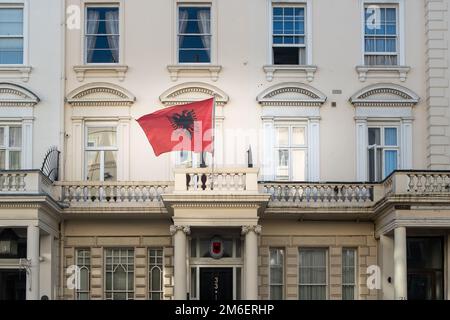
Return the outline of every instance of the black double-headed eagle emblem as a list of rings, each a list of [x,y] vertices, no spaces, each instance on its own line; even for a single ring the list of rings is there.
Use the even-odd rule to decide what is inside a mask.
[[[180,113],[175,113],[169,116],[168,117],[168,121],[169,120],[174,130],[181,129],[183,129],[189,132],[189,137],[192,141],[192,139],[195,129],[195,122],[197,121],[197,117],[195,111],[193,110],[184,110]]]

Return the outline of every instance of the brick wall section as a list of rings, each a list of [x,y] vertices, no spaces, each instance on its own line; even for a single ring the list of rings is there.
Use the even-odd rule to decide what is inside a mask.
[[[269,248],[285,248],[285,284],[284,293],[285,299],[298,299],[298,249],[304,247],[328,248],[328,262],[328,298],[334,300],[338,300],[342,299],[342,248],[353,248],[357,249],[358,255],[358,269],[356,279],[358,283],[357,294],[357,299],[377,299],[377,292],[368,290],[366,284],[367,277],[366,270],[368,266],[377,264],[377,243],[373,236],[360,236],[262,236],[259,251],[261,259],[261,263],[259,267],[259,273],[260,281],[259,294],[261,299],[265,300],[269,299]]]
[[[135,300],[144,300],[147,298],[148,286],[148,249],[144,247],[135,248]]]
[[[448,43],[448,0],[425,0],[426,35],[427,41],[426,45],[427,81],[428,132],[427,142],[428,162],[428,169],[441,170],[446,170],[450,169],[450,113],[449,100],[450,96],[449,87],[449,73],[448,64],[449,60]]]

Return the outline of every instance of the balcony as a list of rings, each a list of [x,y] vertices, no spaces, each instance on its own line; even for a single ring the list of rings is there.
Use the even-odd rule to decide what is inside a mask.
[[[174,169],[175,178],[173,182],[94,182],[90,181],[62,182],[52,182],[39,171],[0,171],[0,195],[5,199],[14,196],[48,196],[59,204],[62,210],[73,208],[101,208],[105,211],[115,208],[142,210],[146,208],[164,208],[163,197],[170,195],[181,195],[188,199],[201,199],[219,197],[232,201],[238,197],[250,199],[260,195],[268,196],[267,208],[278,212],[297,211],[329,211],[334,210],[373,213],[374,208],[390,201],[405,202],[428,202],[445,203],[450,202],[450,171],[397,171],[380,183],[348,183],[326,182],[321,183],[297,182],[258,182],[258,169],[248,168],[236,168],[218,169],[213,172],[210,168],[194,168],[190,169]]]

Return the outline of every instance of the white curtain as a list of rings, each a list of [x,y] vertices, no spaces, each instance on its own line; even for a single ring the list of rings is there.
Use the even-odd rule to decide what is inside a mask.
[[[105,13],[106,25],[106,31],[108,35],[107,37],[109,46],[115,63],[119,62],[119,35],[118,37],[119,31],[119,10],[112,10]]]
[[[186,10],[180,9],[179,14],[179,48],[181,48],[184,38],[183,34],[185,34],[187,30],[188,18],[188,11]]]
[[[99,12],[94,10],[88,10],[87,18],[88,20],[86,34],[91,35],[95,35],[98,33],[99,25]],[[93,57],[96,40],[96,36],[88,36],[87,39],[86,43],[87,55],[87,62],[91,62]]]
[[[210,30],[210,11],[208,10],[199,10],[197,15],[198,21],[199,30],[202,35],[202,39],[203,45],[205,49],[208,49],[207,53],[209,58],[210,58],[210,49],[211,45]]]

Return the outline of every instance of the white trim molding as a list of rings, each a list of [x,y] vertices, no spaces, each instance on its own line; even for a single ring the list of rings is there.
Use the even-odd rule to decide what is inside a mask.
[[[32,169],[33,163],[33,133],[34,111],[34,106],[40,102],[39,97],[31,91],[20,85],[5,82],[0,84],[0,121],[8,123],[13,123],[20,124],[22,128],[22,159],[21,168],[25,170]]]
[[[177,81],[179,77],[183,76],[192,77],[210,77],[211,80],[215,82],[219,79],[219,74],[222,69],[221,65],[201,64],[178,64],[174,65],[168,65],[167,68],[170,74],[171,81]]]
[[[405,0],[359,0],[359,3],[361,15],[361,32],[360,30],[361,38],[361,60],[360,65],[356,66],[355,70],[357,71],[360,82],[365,82],[368,78],[373,79],[387,79],[396,78],[405,83],[410,67],[406,65],[405,44],[405,27],[406,23],[405,18]],[[394,5],[398,7],[398,65],[392,66],[369,66],[365,65],[364,57],[365,55],[365,4],[382,5]]]
[[[124,81],[126,74],[128,70],[128,66],[124,65],[114,64],[88,64],[86,65],[82,65],[74,66],[73,69],[79,82],[83,82],[85,78],[116,78],[120,81]]]
[[[419,96],[412,91],[404,87],[394,84],[382,84],[369,85],[355,94],[348,100],[355,106],[356,140],[356,175],[357,181],[363,182],[368,180],[368,161],[367,157],[368,139],[368,125],[375,123],[380,124],[398,125],[399,135],[399,145],[400,149],[399,168],[404,170],[413,169],[413,144],[412,140],[413,130],[413,108],[420,100]]]
[[[292,78],[299,79],[305,79],[309,82],[313,81],[317,70],[317,66],[313,65],[313,0],[267,0],[268,43],[267,65],[263,66],[263,69],[266,75],[266,80],[270,82],[277,78],[282,78],[287,79]],[[273,65],[273,25],[272,8],[277,5],[286,6],[302,6],[305,8],[306,18],[305,30],[306,56],[306,65]]]
[[[79,87],[68,94],[66,101],[74,107],[84,107],[89,106],[93,107],[104,106],[110,107],[113,106],[131,106],[136,100],[135,96],[125,89],[114,84],[98,82],[100,83],[92,83]]]
[[[274,152],[275,144],[275,127],[281,123],[293,123],[304,124],[307,128],[307,179],[310,181],[320,181],[320,108],[328,98],[322,92],[306,84],[291,82],[279,84],[271,87],[262,92],[257,98],[262,107],[262,117],[264,133],[263,138],[262,159],[265,159],[261,165],[263,180],[273,180],[275,176],[275,156]]]

